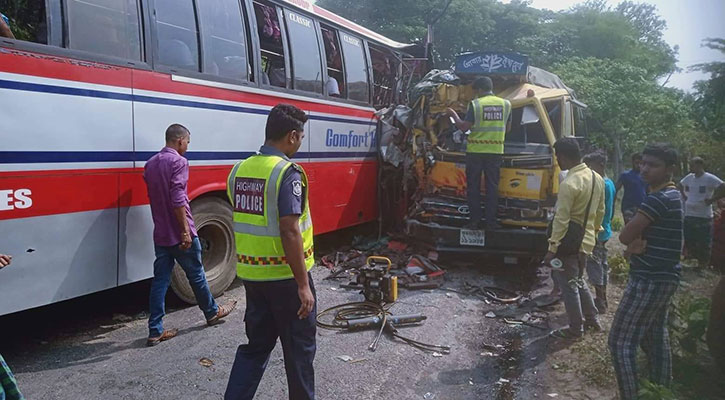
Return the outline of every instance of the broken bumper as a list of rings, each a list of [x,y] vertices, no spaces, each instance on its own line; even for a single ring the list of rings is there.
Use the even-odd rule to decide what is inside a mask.
[[[461,245],[461,228],[433,223],[425,223],[410,218],[406,222],[407,235],[423,243],[435,250],[440,252],[459,253],[478,253],[507,256],[522,257],[542,257],[548,249],[548,243],[545,229],[541,229],[510,227],[505,227],[491,231],[484,230],[485,242],[483,246]]]

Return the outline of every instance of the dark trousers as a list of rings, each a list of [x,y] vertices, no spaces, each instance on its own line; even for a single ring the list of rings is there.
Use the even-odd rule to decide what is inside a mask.
[[[495,225],[498,205],[498,188],[500,176],[500,168],[503,156],[495,154],[473,153],[466,153],[467,198],[469,209],[471,222],[479,223],[482,217],[481,200],[481,175],[483,172],[485,179],[485,185],[486,201],[485,205],[486,213],[486,226]]]
[[[683,230],[684,242],[687,252],[687,256],[697,259],[701,265],[708,265],[710,260],[713,228],[713,220],[709,218],[687,216],[684,217]]]
[[[244,400],[253,398],[269,360],[270,354],[279,338],[282,344],[286,372],[289,390],[289,400],[303,400],[314,399],[314,377],[313,362],[316,350],[316,306],[307,318],[300,320],[296,314],[302,304],[299,299],[296,280],[292,279],[287,280],[263,282],[244,281],[247,304],[245,315],[245,324],[248,343],[238,347],[225,395],[225,400]],[[311,275],[309,280],[312,293],[316,296]]]

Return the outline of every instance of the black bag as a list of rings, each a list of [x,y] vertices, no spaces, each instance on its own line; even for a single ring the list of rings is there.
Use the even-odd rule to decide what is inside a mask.
[[[589,201],[586,208],[583,226],[572,220],[570,220],[566,234],[562,239],[557,249],[556,256],[561,257],[576,255],[580,252],[584,237],[585,231],[588,221],[589,214],[595,186],[595,176],[592,170],[592,188]],[[547,233],[550,238],[553,230],[553,220],[549,222]]]

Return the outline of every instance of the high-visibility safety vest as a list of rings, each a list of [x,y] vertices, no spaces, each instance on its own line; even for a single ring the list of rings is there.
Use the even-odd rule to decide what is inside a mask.
[[[467,143],[467,152],[474,153],[504,154],[504,149],[505,131],[511,108],[510,102],[502,98],[492,95],[488,95],[474,100],[472,102],[475,117]]]
[[[253,281],[273,281],[293,278],[293,274],[284,252],[279,227],[278,196],[283,177],[288,168],[294,168],[300,171],[302,177],[301,186],[292,190],[304,192],[303,204],[304,208],[299,220],[300,230],[302,234],[306,269],[310,270],[314,264],[313,241],[313,227],[310,215],[307,191],[301,188],[307,186],[307,177],[303,169],[290,161],[278,156],[257,154],[237,163],[230,172],[227,182],[227,193],[233,205],[233,229],[235,234],[237,257],[237,274],[241,279]]]

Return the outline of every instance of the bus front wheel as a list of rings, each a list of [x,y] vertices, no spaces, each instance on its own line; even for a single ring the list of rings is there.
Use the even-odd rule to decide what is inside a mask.
[[[234,234],[232,226],[232,209],[229,203],[218,197],[205,197],[192,202],[191,207],[202,250],[202,262],[204,266],[207,281],[211,292],[214,297],[220,296],[232,283],[236,275],[235,247]],[[182,268],[177,263],[172,274],[171,285],[172,289],[179,298],[188,303],[193,304],[197,302],[191,287]]]

